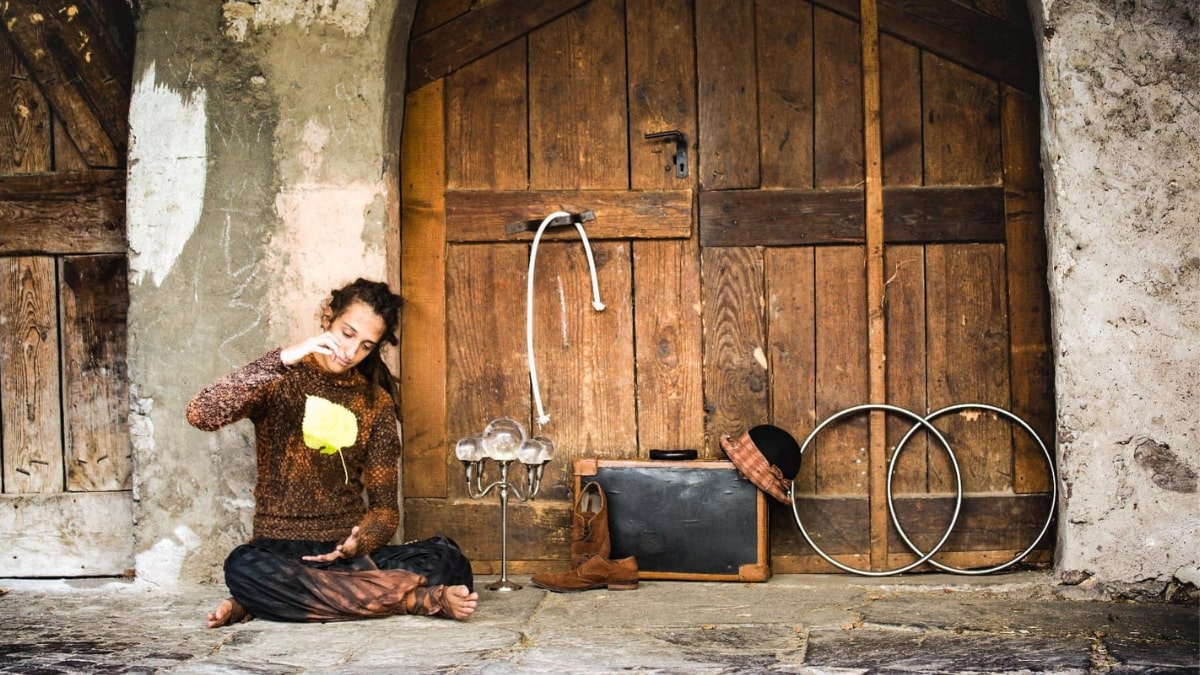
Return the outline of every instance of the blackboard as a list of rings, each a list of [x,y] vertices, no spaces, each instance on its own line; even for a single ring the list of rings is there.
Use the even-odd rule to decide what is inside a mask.
[[[702,460],[684,461],[579,459],[575,465],[576,494],[586,482],[598,482],[606,494],[613,559],[636,555],[641,579],[765,581],[770,575],[767,559],[767,529],[765,497],[752,483],[741,477],[731,462]]]

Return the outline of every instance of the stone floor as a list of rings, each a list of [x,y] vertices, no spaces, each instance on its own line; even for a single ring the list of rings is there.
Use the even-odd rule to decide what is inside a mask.
[[[879,579],[841,575],[780,575],[763,584],[672,582],[645,582],[635,591],[556,594],[529,587],[506,593],[481,589],[494,578],[478,578],[482,598],[478,612],[467,622],[406,616],[338,624],[281,624],[258,620],[212,631],[203,626],[204,613],[226,595],[220,586],[193,586],[164,590],[136,582],[0,581],[0,673],[361,673],[725,673],[1200,673],[1200,615],[1196,606],[1098,599],[1076,587],[1060,586],[1044,571],[985,576],[916,575]]]

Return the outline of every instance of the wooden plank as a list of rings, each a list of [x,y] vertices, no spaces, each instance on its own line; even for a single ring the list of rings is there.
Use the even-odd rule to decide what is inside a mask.
[[[987,15],[1018,28],[1025,30],[1030,30],[1031,20],[1029,13],[1030,9],[1023,0],[975,0],[974,5],[977,10]]]
[[[1010,88],[1005,90],[1002,102],[1002,133],[1004,148],[1005,199],[1007,220],[1006,249],[1011,337],[1010,364],[1012,371],[1012,411],[1032,426],[1053,457],[1055,420],[1052,361],[1050,347],[1046,244],[1043,222],[1042,178],[1040,168],[1039,120],[1037,100]],[[1014,488],[1017,492],[1044,492],[1051,488],[1044,456],[1036,441],[1022,431],[1015,435]]]
[[[476,574],[499,574],[501,553],[501,511],[498,498],[495,492],[480,500],[405,499],[406,536],[421,538],[442,534],[450,535],[462,546]],[[525,574],[549,569],[555,562],[570,559],[572,502],[545,499],[539,494],[537,500],[521,503],[514,499],[509,500],[507,553],[509,574]],[[517,479],[524,479],[523,468],[513,468]],[[494,465],[489,462],[489,476],[499,475]],[[547,468],[553,467],[560,462],[556,457]],[[569,467],[564,473],[571,475]]]
[[[924,247],[915,245],[888,246],[885,252],[887,341],[886,354],[888,369],[886,402],[923,415],[928,411],[926,387],[927,374],[926,353],[925,272]],[[925,492],[927,485],[927,434],[916,434],[906,444],[896,466],[893,481],[894,490],[910,493]],[[897,414],[890,414],[887,422],[888,455],[890,459],[898,443],[914,424],[914,420]]]
[[[699,226],[701,242],[703,246],[791,246],[817,244],[854,243],[863,241],[863,192],[856,187],[814,190],[735,190],[700,193]]]
[[[815,135],[814,186],[821,188],[858,186],[864,181],[862,74],[858,24],[828,11],[819,9],[814,12],[814,57]]]
[[[811,5],[790,0],[770,0],[757,3],[755,15],[758,53],[758,98],[760,125],[759,149],[763,188],[811,188],[813,184],[814,104],[813,79],[813,11]]]
[[[882,140],[880,112],[880,93],[879,32],[876,0],[861,0],[861,38],[864,129],[865,200],[867,289],[868,371],[869,402],[886,403],[886,327],[884,313],[884,236],[882,178]],[[881,568],[887,553],[886,531],[888,524],[888,511],[886,507],[886,420],[883,411],[872,411],[869,420],[869,442],[868,455],[869,493],[872,505],[870,520],[872,568]]]
[[[965,496],[958,522],[950,538],[935,559],[942,563],[962,568],[993,566],[1007,561],[1029,546],[1044,524],[1049,498],[1045,494],[1017,496],[980,494]],[[807,495],[797,499],[797,507],[807,532],[821,549],[845,564],[861,569],[869,568],[865,556],[856,554],[867,549],[868,503],[866,497],[815,497]],[[803,539],[796,524],[791,508],[781,504],[771,504],[772,569],[776,573],[825,573],[842,571],[819,558]],[[897,511],[906,533],[918,546],[932,547],[944,533],[954,506],[953,497],[921,497],[901,495],[896,497]],[[891,569],[910,563],[916,558],[900,539],[893,526],[889,535],[889,550],[893,552],[882,567]],[[1052,528],[1022,565],[1047,560],[1046,551],[1052,550],[1054,537]],[[921,566],[916,571],[937,571],[931,566]]]
[[[401,293],[406,302],[401,319],[401,368],[403,436],[405,451],[403,461],[403,494],[407,497],[444,497],[447,493],[447,438],[445,326],[445,247],[444,158],[445,136],[442,84],[438,83],[408,95],[404,118],[404,141],[401,151],[401,172],[404,182],[401,207]]]
[[[754,50],[750,47],[756,43],[753,4],[739,0],[699,0],[695,3],[696,25],[699,135],[700,155],[698,165],[700,186],[705,190],[756,188],[760,185],[759,159],[752,149],[759,147],[757,118],[753,113],[757,108],[755,83],[757,79]]]
[[[999,185],[1002,179],[999,92],[997,84],[952,63],[926,53],[922,63],[925,152],[925,181],[927,185]]]
[[[922,205],[901,202],[894,191],[889,195],[887,186],[914,186],[923,183],[920,54],[918,49],[887,34],[880,36],[880,86],[883,157],[884,218],[902,219],[915,225],[928,224]],[[919,246],[891,245],[885,249],[886,303],[887,402],[923,414],[926,410],[926,346],[924,248]],[[926,488],[926,435],[918,435],[911,439],[895,469],[893,487],[909,492],[920,492]],[[886,424],[887,450],[890,459],[898,442],[914,423],[897,415],[888,415]],[[955,216],[929,229],[938,233],[958,228],[965,217],[971,218],[980,213],[979,204],[974,203],[975,209]],[[892,233],[885,228],[885,238]]]
[[[63,14],[69,17],[71,22],[80,21],[87,23],[89,36],[89,44],[103,42],[103,55],[126,65],[127,78],[131,75],[131,69],[134,58],[136,35],[135,21],[132,3],[113,3],[106,0],[75,0],[76,10],[73,14],[69,4],[60,3],[60,7],[65,6],[66,10]],[[126,79],[125,88],[130,88],[131,80]]]
[[[1007,563],[1024,549],[1008,549],[1002,550],[944,551],[939,553],[936,558],[939,563],[961,569],[979,569],[988,568]],[[1005,573],[1024,570],[1047,570],[1053,562],[1053,549],[1039,547],[1032,551],[1016,564],[1006,568]],[[889,559],[890,567],[897,567],[911,562],[914,558],[904,554],[895,554]],[[942,571],[926,563],[914,569],[912,573],[943,573]]]
[[[85,20],[79,14],[79,8],[89,9],[87,5],[71,4],[63,0],[16,0],[0,5],[0,17],[18,51],[57,115],[62,118],[81,152],[93,167],[123,167],[128,133],[128,109],[131,63],[122,63],[119,55],[111,54],[103,47],[109,42],[99,34],[93,35],[103,25],[103,21]]]
[[[700,194],[699,230],[702,244],[706,246],[784,246],[850,243],[864,243],[864,192],[858,188],[834,188],[814,190],[752,190],[705,192]],[[883,187],[884,238],[887,243],[947,242],[1004,242],[1004,192],[1001,187],[937,186],[933,187]]]
[[[865,554],[869,549],[869,502],[865,495],[855,496],[814,496],[806,492],[797,494],[796,505],[806,532],[823,551],[836,557]],[[791,558],[817,555],[801,535],[791,508],[782,504],[772,504],[770,517],[773,564],[778,564]],[[867,567],[864,555],[855,566]],[[830,565],[829,570],[840,571]],[[784,571],[777,568],[776,573]]]
[[[475,0],[423,0],[418,2],[414,14],[411,37],[413,39],[469,11]]]
[[[527,111],[525,41],[518,40],[446,77],[447,145],[445,151],[448,189],[524,190],[528,183]]]
[[[675,225],[684,238],[676,241],[633,241],[634,337],[637,385],[636,401],[639,456],[646,456],[650,449],[705,448],[700,271],[698,240],[692,237],[691,193],[686,194],[687,221],[680,212]],[[635,190],[666,190],[697,185],[696,152],[689,152],[689,176],[677,178],[674,163],[675,143],[644,139],[646,134],[674,130],[683,132],[692,146],[696,140],[696,80],[692,2],[688,0],[626,0],[629,117],[630,185]],[[619,204],[629,204],[639,192],[615,196]],[[589,225],[589,235],[600,229]]]
[[[983,403],[1007,409],[1010,404],[1008,318],[1003,246],[993,244],[928,246],[927,255],[929,406],[934,409],[961,403]],[[976,492],[1011,490],[1012,478],[1011,424],[993,414],[970,411],[937,419],[936,425],[952,446],[961,470],[964,490]],[[929,465],[931,492],[954,491],[953,475],[946,455],[931,442]]]
[[[407,69],[407,89],[411,92],[441,78],[577,8],[587,4],[589,0],[499,0],[478,7],[412,39],[409,46]]]
[[[771,423],[790,432],[800,443],[816,425],[815,356],[815,302],[814,249],[810,247],[770,248],[764,252],[764,269],[767,303],[767,328],[769,343]],[[798,489],[811,493],[815,488],[815,462],[802,461],[799,473],[796,478]]]
[[[629,185],[629,144],[625,75],[624,6],[622,0],[593,0],[529,34],[529,99],[530,187],[536,189],[627,189]]]
[[[92,171],[84,173],[0,177],[0,254],[8,255],[34,252],[52,254],[107,253],[127,253],[125,230],[125,176],[123,172]]]
[[[823,420],[845,408],[866,402],[869,395],[868,384],[867,335],[863,328],[867,323],[865,250],[860,247],[833,246],[817,248],[815,264],[816,292],[816,384],[817,420]],[[866,494],[868,485],[867,418],[865,414],[846,418],[824,429],[814,442],[811,461],[816,461],[816,495]]]
[[[702,449],[705,442],[700,271],[698,242],[691,239],[675,241],[641,241],[633,243],[633,255],[635,324],[634,335],[637,370],[637,423],[639,456],[646,456],[649,449]]]
[[[53,170],[57,172],[75,173],[89,171],[86,159],[81,154],[71,138],[63,121],[59,117],[54,117],[52,128]]]
[[[953,529],[942,550],[948,552],[1011,550],[1018,552],[1030,546],[1038,536],[1044,526],[1050,505],[1048,494],[1015,495],[1007,494],[973,494],[964,496],[959,516]],[[944,496],[899,496],[895,498],[896,515],[909,539],[923,551],[929,551],[944,535],[953,513],[954,498]],[[888,549],[894,552],[908,552],[910,561],[915,559],[892,525]],[[1053,547],[1053,537],[1039,542],[1045,548]],[[943,556],[939,553],[935,558],[940,561]]]
[[[133,571],[133,503],[131,491],[9,496],[0,496],[0,546],[5,552],[0,563],[0,577],[62,577],[131,575]]]
[[[447,218],[447,240],[457,242],[532,241],[534,232],[505,235],[505,226],[511,223],[541,219],[558,210],[574,213],[593,211],[597,219],[584,225],[591,240],[613,239],[689,238],[692,230],[692,193],[687,190],[636,192],[621,190],[547,190],[540,191],[448,191],[445,195]],[[546,240],[577,240],[579,235],[574,227],[549,228],[542,237]]]
[[[126,323],[129,303],[127,258],[123,255],[64,257],[59,264],[63,382],[63,424],[68,491],[126,490],[131,488],[132,460],[128,424],[128,375],[126,365]]]
[[[504,246],[453,245],[448,247],[446,275],[446,325],[445,346],[447,354],[447,442],[445,453],[450,470],[449,496],[466,498],[465,484],[461,479],[461,466],[449,451],[460,438],[482,434],[487,424],[495,418],[507,416],[517,420],[528,431],[532,431],[531,397],[525,338],[525,273],[528,257],[528,245],[517,244]]]
[[[557,447],[554,469],[544,478],[553,488],[548,498],[565,498],[572,479],[573,460],[580,457],[627,458],[637,455],[637,411],[635,405],[636,378],[634,365],[632,264],[629,242],[614,241],[593,244],[603,311],[595,312],[586,256],[579,242],[543,242],[539,245],[534,290],[534,344],[542,403],[551,420],[538,430],[553,440]],[[524,304],[515,299],[509,305],[516,310],[524,309]]]
[[[880,82],[883,158],[883,182],[885,186],[921,185],[923,181],[920,58],[919,50],[891,36],[882,35],[880,41]],[[885,216],[888,210],[885,202]]]
[[[907,40],[928,51],[941,52],[990,78],[1008,82],[1030,93],[1036,92],[1037,66],[1034,38],[1029,25],[1010,25],[957,0],[880,0],[881,22],[889,32],[905,36]]]
[[[880,0],[879,5],[879,22],[882,31],[939,56],[963,65],[990,78],[1006,83],[1026,93],[1037,94],[1038,74],[1034,37],[1028,24],[1014,25],[973,9],[968,4],[954,0]],[[859,0],[813,0],[813,4],[836,12],[853,20],[859,17]]]
[[[702,309],[705,404],[708,417],[706,422],[709,435],[707,456],[722,458],[718,442],[721,435],[735,436],[770,419],[769,365],[766,356],[765,296],[762,254],[753,248],[703,248],[701,258],[704,302]]]
[[[1003,188],[996,186],[934,186],[923,187],[884,187],[885,238],[889,243],[978,242],[1003,242],[1005,237]]]
[[[55,270],[53,257],[0,257],[0,383],[0,411],[3,417],[3,494],[55,493],[63,491],[63,463],[59,385],[60,379]]]
[[[696,142],[696,79],[692,6],[691,0],[626,0],[626,21],[628,72],[630,183],[633,190],[665,190],[695,186],[698,173],[695,168],[696,152],[689,152],[689,177],[677,178],[674,163],[675,143],[644,139],[646,134],[675,130],[684,132],[690,146]]]
[[[48,171],[51,165],[51,119],[49,106],[35,84],[31,80],[22,60],[14,51],[7,34],[0,33],[0,74],[6,86],[0,87],[0,175],[43,172]]]

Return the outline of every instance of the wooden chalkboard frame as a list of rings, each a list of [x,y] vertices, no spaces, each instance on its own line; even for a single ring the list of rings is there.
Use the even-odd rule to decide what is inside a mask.
[[[636,555],[641,580],[674,580],[762,582],[770,578],[767,510],[764,494],[738,473],[732,462],[708,460],[665,461],[661,460],[579,458],[574,463],[575,495],[586,482],[597,482],[606,491],[613,559]]]

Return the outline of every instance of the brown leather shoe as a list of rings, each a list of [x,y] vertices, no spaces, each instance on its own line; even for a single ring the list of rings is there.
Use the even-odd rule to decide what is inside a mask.
[[[602,487],[597,482],[589,482],[583,486],[577,499],[573,516],[573,538],[571,546],[572,568],[577,567],[591,557],[609,558],[611,550],[606,497]]]
[[[638,586],[638,569],[635,557],[629,557],[615,561],[599,556],[593,556],[580,565],[567,572],[538,574],[533,575],[531,581],[533,585],[555,592],[571,592],[584,591],[603,587],[612,590],[635,590]]]

